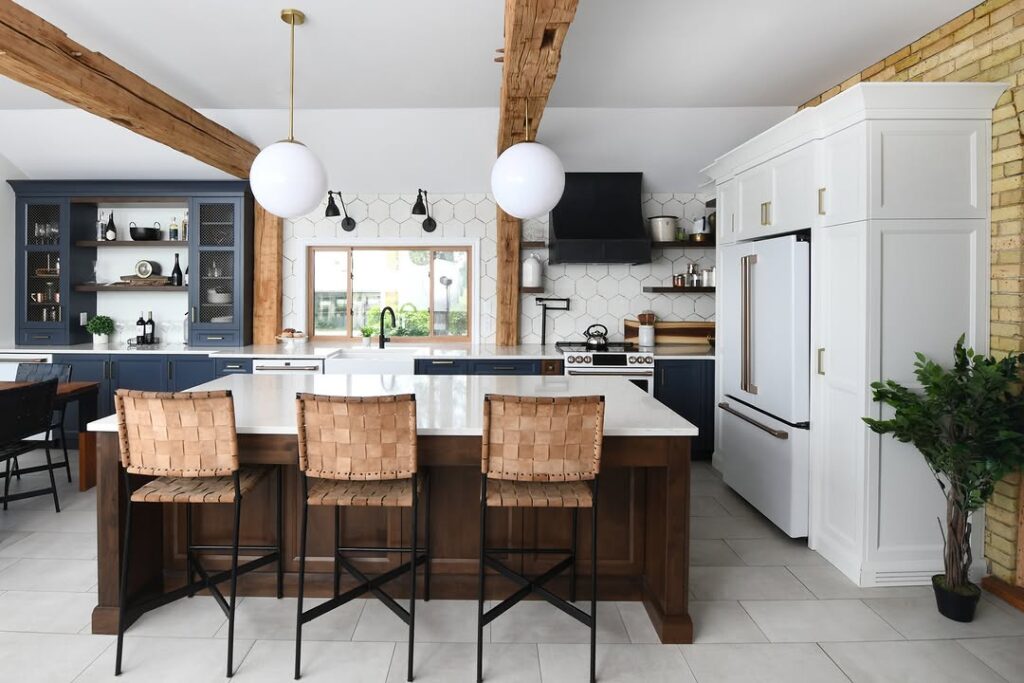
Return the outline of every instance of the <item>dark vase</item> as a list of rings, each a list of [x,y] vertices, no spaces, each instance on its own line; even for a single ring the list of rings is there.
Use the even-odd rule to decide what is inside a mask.
[[[973,621],[978,603],[980,599],[980,589],[972,583],[968,585],[975,591],[971,594],[964,594],[948,590],[944,584],[945,575],[940,574],[932,576],[932,582],[938,610],[942,615],[952,620],[965,623]]]

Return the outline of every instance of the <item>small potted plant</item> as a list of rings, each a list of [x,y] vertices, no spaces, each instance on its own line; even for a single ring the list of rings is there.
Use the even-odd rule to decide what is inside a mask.
[[[912,390],[892,380],[872,383],[874,399],[895,408],[893,418],[882,420],[863,418],[871,429],[878,434],[891,434],[901,442],[911,443],[921,452],[946,498],[946,518],[944,526],[944,573],[933,577],[932,582],[939,612],[948,618],[963,622],[972,621],[981,590],[968,579],[971,562],[971,514],[984,506],[992,494],[996,483],[1024,464],[1024,356],[1011,354],[1001,359],[985,356],[965,347],[962,335],[955,345],[952,369],[945,369],[920,353],[916,353],[915,374],[921,389]]]
[[[375,331],[372,325],[365,325],[361,328],[362,340],[363,346],[368,347],[371,345],[372,338]]]
[[[114,333],[115,329],[114,321],[110,317],[102,315],[97,315],[88,320],[86,327],[87,331],[93,335],[93,346],[100,348],[107,347],[110,340],[110,336]]]

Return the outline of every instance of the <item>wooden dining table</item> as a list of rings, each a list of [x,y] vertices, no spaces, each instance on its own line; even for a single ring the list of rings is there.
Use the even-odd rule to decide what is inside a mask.
[[[96,485],[96,435],[87,431],[86,426],[98,417],[99,383],[90,381],[71,381],[58,384],[55,407],[60,408],[74,402],[78,404],[79,464],[79,491],[85,491]],[[32,382],[10,381],[0,381],[0,391],[25,386]]]

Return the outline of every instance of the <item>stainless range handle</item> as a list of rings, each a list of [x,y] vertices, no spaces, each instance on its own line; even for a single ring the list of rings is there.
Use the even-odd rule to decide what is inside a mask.
[[[775,429],[761,423],[748,416],[741,413],[731,408],[727,402],[722,402],[717,405],[725,411],[754,426],[761,430],[766,432],[776,438],[783,440],[788,440],[788,433],[784,431]]]
[[[566,374],[574,376],[612,376],[635,377],[650,377],[654,375],[654,370],[622,371],[592,371],[568,370]]]
[[[310,366],[255,366],[254,370],[257,371],[311,371],[320,372],[321,368],[315,365]]]
[[[752,266],[757,263],[757,255],[748,255],[741,258],[741,352],[740,385],[741,390],[751,394],[758,394],[758,388],[752,381],[752,363],[751,359],[753,314],[751,271]]]

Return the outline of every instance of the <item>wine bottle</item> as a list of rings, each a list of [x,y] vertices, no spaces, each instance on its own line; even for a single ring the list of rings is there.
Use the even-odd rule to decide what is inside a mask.
[[[186,266],[183,282],[186,287],[189,285],[189,268],[190,267]]]
[[[174,266],[170,278],[170,282],[171,286],[181,286],[183,281],[183,275],[179,263],[179,254],[175,253],[175,257]]]
[[[143,312],[140,312],[140,315],[136,322],[136,327],[137,331],[136,342],[139,343],[145,343],[146,323]]]
[[[148,317],[145,323],[145,344],[151,345],[155,343],[155,323],[152,315],[152,311],[149,311]]]
[[[116,228],[113,217],[113,213],[112,210],[109,214],[108,220],[104,235],[106,241],[117,241],[117,233]]]

